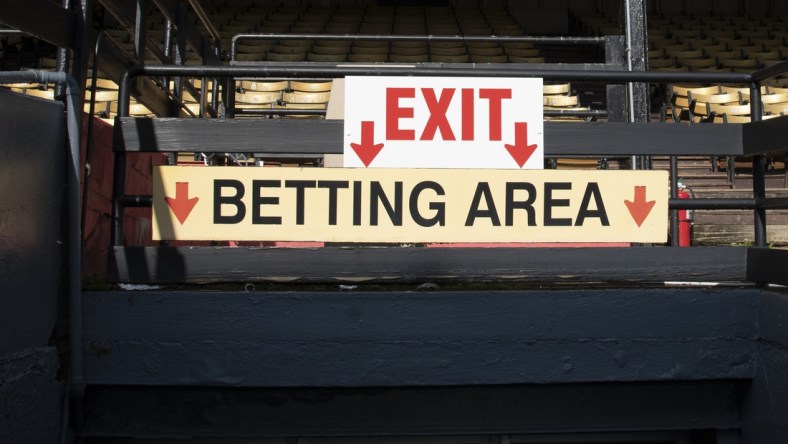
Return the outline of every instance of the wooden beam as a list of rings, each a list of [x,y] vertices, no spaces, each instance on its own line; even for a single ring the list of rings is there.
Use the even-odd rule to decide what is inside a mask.
[[[365,442],[476,443],[509,442],[499,434],[512,435],[512,442],[645,442],[684,443],[691,429],[736,429],[741,426],[740,394],[749,388],[744,381],[709,381],[573,384],[495,385],[463,387],[335,388],[262,388],[89,386],[85,410],[91,414],[84,434],[98,441],[103,437],[116,437],[119,442],[132,436],[140,440],[161,440],[162,436],[185,437],[204,443],[266,443],[295,441],[360,443]],[[780,427],[767,442],[781,442]],[[783,419],[778,411],[771,414],[778,420]],[[536,433],[552,433],[549,439]],[[332,438],[311,440],[315,436]]]
[[[140,53],[138,63],[144,62],[144,49],[148,49],[162,64],[166,64],[170,61],[156,43],[151,40],[147,39],[146,35],[136,35],[135,30],[137,27],[137,20],[138,12],[136,6],[138,3],[134,1],[102,0],[98,0],[112,15],[118,22],[122,26],[127,29],[134,39],[135,43],[135,47],[139,47]],[[141,2],[143,17],[147,19],[147,3]],[[140,29],[144,32],[146,29],[147,23]]]
[[[215,152],[335,154],[342,153],[343,137],[343,121],[325,120],[265,119],[155,119],[121,118],[116,128],[115,150],[131,152],[168,152],[201,150]],[[625,123],[621,122],[573,123],[544,122],[545,155],[566,155],[619,156],[659,154],[663,155],[742,155],[742,125],[685,125],[670,123]]]
[[[756,282],[784,285],[788,285],[788,275],[785,271],[785,264],[788,263],[788,250],[780,250],[763,247],[751,247],[747,249],[747,260],[746,271],[747,279]]]
[[[175,152],[184,150],[214,152],[253,152],[291,154],[296,153],[311,154],[342,153],[342,122],[322,120],[280,119],[251,120],[247,119],[148,119],[120,118],[115,133],[115,150],[128,152],[147,151]]]
[[[667,281],[745,281],[746,248],[725,247],[670,248],[666,247],[602,248],[513,248],[331,247],[312,249],[284,248],[151,247],[115,247],[111,253],[110,280],[117,282],[151,283],[264,282],[278,281],[303,282],[371,282],[394,283],[425,282],[464,282],[587,283],[615,282],[643,284],[647,282],[661,284]]]
[[[115,82],[119,82],[121,77],[127,68],[135,64],[130,55],[122,51],[121,49],[105,40],[101,47],[98,62],[100,70]],[[167,115],[169,111],[169,99],[165,93],[149,78],[139,78],[136,82],[136,87],[133,94],[135,98],[157,115]],[[95,42],[95,35],[90,38],[90,42]],[[95,33],[95,29],[90,28],[90,32]]]
[[[773,151],[780,151],[784,152],[788,151],[788,141],[785,136],[788,132],[788,116],[783,116],[775,118],[743,124],[743,142],[744,154],[749,155],[767,153]]]
[[[332,291],[322,292],[208,292],[202,291],[106,292],[87,294],[83,300],[85,379],[87,384],[118,385],[198,385],[260,387],[369,387],[576,383],[591,382],[720,380],[752,378],[755,365],[759,290],[608,289],[598,290],[545,291],[363,292]]]
[[[207,38],[198,29],[195,25],[194,15],[189,12],[189,19],[186,20],[186,29],[178,29],[178,33],[183,33],[186,39],[186,44],[194,50],[203,59],[203,63],[207,65],[217,65],[221,64],[221,60],[214,52],[212,47],[207,43]],[[177,9],[177,0],[152,0],[158,7],[167,19],[174,23],[178,24]]]

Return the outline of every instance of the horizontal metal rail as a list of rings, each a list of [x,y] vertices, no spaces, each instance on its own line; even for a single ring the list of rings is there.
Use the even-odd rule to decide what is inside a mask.
[[[788,209],[788,198],[699,198],[687,199],[671,198],[668,202],[669,209],[709,210],[737,209],[742,210],[765,209]]]
[[[770,78],[776,77],[782,74],[788,73],[788,59],[777,64],[767,67],[757,71],[752,74],[752,81],[759,83]]]
[[[788,198],[703,198],[687,199],[672,198],[668,200],[668,209],[709,210],[738,209],[742,210],[765,209],[788,209]],[[123,204],[128,207],[152,207],[152,195],[126,195],[122,197]]]
[[[650,83],[671,83],[702,82],[728,84],[752,84],[754,74],[742,73],[671,72],[590,70],[569,71],[529,67],[521,65],[512,69],[489,68],[471,64],[467,67],[437,67],[421,64],[404,66],[376,65],[353,65],[343,64],[331,66],[316,66],[308,62],[287,64],[276,63],[266,64],[222,66],[146,65],[135,65],[128,68],[122,77],[119,86],[119,104],[118,115],[122,117],[128,116],[130,81],[137,76],[200,76],[229,78],[240,77],[338,78],[350,75],[369,76],[394,75],[405,76],[436,76],[459,77],[471,75],[477,77],[519,77],[542,78],[549,81],[591,81],[609,83],[645,82]]]
[[[435,43],[436,42],[459,42],[468,43],[473,42],[518,43],[523,42],[549,44],[602,44],[606,41],[605,37],[544,36],[450,36],[428,35],[388,35],[366,34],[326,34],[292,33],[285,34],[275,33],[242,33],[234,36],[231,41],[231,60],[235,61],[237,53],[237,41],[242,40],[305,40],[328,41],[381,41],[394,42],[398,41]]]
[[[236,108],[234,112],[238,115],[273,116],[306,115],[322,116],[326,114],[327,110],[315,109],[288,109],[266,108],[262,109],[242,108]],[[543,110],[543,116],[548,117],[588,117],[590,118],[605,117],[609,114],[607,110]]]

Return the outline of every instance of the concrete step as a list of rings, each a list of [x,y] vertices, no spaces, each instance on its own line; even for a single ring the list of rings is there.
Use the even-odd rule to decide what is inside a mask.
[[[685,185],[693,189],[700,188],[716,188],[723,189],[732,187],[725,173],[715,173],[711,172],[699,173],[691,173],[683,174],[680,170],[679,177]]]
[[[788,188],[788,177],[781,172],[772,173],[771,172],[766,174],[765,179],[766,188]],[[735,181],[733,185],[736,189],[752,189],[753,179],[751,174],[743,174],[737,173]]]

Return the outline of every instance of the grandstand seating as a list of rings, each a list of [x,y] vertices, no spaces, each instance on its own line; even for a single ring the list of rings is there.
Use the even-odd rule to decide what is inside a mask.
[[[328,6],[316,3],[293,4],[278,0],[240,2],[223,0],[212,0],[202,2],[221,36],[223,49],[231,48],[231,38],[240,33],[371,34],[473,36],[504,35],[512,36],[523,35],[523,30],[504,8],[469,2],[458,6],[356,6],[342,3]],[[648,17],[648,67],[653,70],[690,71],[752,71],[785,60],[788,26],[778,17],[741,17],[670,15]],[[428,42],[361,40],[336,41],[243,39],[237,42],[236,63],[305,61],[342,63],[419,62],[455,63],[543,63],[546,58],[542,46],[526,42]],[[749,89],[719,85],[667,85],[667,104],[675,122],[737,122],[749,119]],[[330,82],[312,83],[311,89],[301,82],[285,80],[267,81],[245,79],[236,82],[235,107],[239,109],[325,109],[330,93]],[[2,65],[6,70],[18,67],[54,69],[55,51],[50,45],[30,44],[31,39],[9,36],[2,39]],[[568,84],[544,86],[544,106],[546,110],[587,111],[590,105]],[[764,118],[788,113],[788,77],[770,82],[762,91]],[[620,34],[622,29],[617,18],[598,13],[576,12],[578,31],[590,35]],[[110,119],[117,110],[117,85],[106,79],[98,79],[95,95],[95,114]],[[151,7],[147,37],[156,41],[163,41],[166,19]],[[130,53],[134,49],[128,29],[118,26],[107,30],[107,37]],[[55,94],[45,85],[16,86],[19,92],[50,98]],[[198,99],[185,90],[182,99],[192,114],[199,114]],[[148,116],[152,112],[140,104],[132,104],[131,115]],[[562,116],[545,118],[557,121],[582,121],[588,118]],[[185,63],[200,63],[197,55],[188,50]],[[150,63],[160,63],[147,51],[144,58]],[[200,79],[191,79],[198,89]]]
[[[235,34],[257,32],[434,34],[439,35],[522,35],[522,30],[507,11],[499,7],[481,5],[469,6],[373,6],[361,7],[342,4],[335,6],[305,3],[294,5],[280,1],[246,2],[211,0],[202,2],[223,38],[223,48],[230,48],[230,40]],[[671,15],[649,16],[649,68],[656,70],[713,71],[752,71],[785,59],[787,31],[785,24],[779,17],[743,17]],[[446,42],[325,41],[293,40],[270,41],[248,39],[237,42],[236,61],[298,61],[371,63],[384,62],[406,63],[425,62],[456,63],[541,63],[546,60],[539,47],[530,43]],[[620,33],[618,18],[596,13],[576,13],[580,30],[590,34]],[[54,51],[42,44],[33,55],[34,63],[24,63],[32,56],[25,51],[14,61],[38,68],[54,68]],[[147,34],[150,39],[163,40],[166,20],[151,7]],[[133,46],[129,31],[120,27],[107,29],[108,37],[131,52]],[[102,91],[112,89],[99,86],[96,111],[105,115],[111,111],[112,94]],[[784,96],[764,97],[766,116],[784,111]],[[239,107],[270,103],[265,95],[240,95],[237,101]],[[22,45],[21,36],[4,38],[4,47]],[[25,88],[24,92],[50,97],[45,88]],[[688,112],[689,102],[682,108],[683,96],[679,96],[673,111]],[[198,63],[196,55],[189,50],[186,63]],[[189,105],[197,104],[195,98],[188,94],[183,97]],[[787,84],[788,79],[779,79],[770,85],[778,87]],[[750,98],[746,91],[741,93],[740,103],[746,103]],[[145,59],[156,63],[148,52]],[[5,54],[4,64],[11,62]]]

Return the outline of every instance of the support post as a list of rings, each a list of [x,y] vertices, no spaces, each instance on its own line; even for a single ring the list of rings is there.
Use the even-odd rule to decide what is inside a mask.
[[[623,0],[625,13],[625,31],[627,70],[632,71],[647,71],[647,44],[646,3],[642,0]],[[631,82],[627,86],[629,105],[629,122],[645,122],[649,120],[650,111],[649,90],[648,84]],[[644,157],[632,157],[632,169],[638,169],[638,163],[644,168],[650,162]]]
[[[678,160],[676,155],[670,155],[670,195],[671,199],[678,199]],[[679,225],[678,210],[673,208],[670,212],[670,236],[671,246],[675,247],[679,246],[678,238],[679,234],[678,223]]]
[[[752,159],[753,191],[753,197],[756,199],[763,199],[766,197],[765,192],[765,159],[763,155],[754,155]],[[766,210],[762,208],[758,208],[754,210],[754,241],[755,245],[761,247],[766,246],[767,242],[766,221]],[[751,113],[751,121],[762,121],[762,106],[760,86],[760,82],[756,82],[750,87]]]
[[[74,49],[72,52],[71,69],[70,73],[80,87],[84,86],[86,81],[89,62],[95,42],[96,34],[88,32],[88,26],[92,26],[93,14],[92,15],[93,7],[92,0],[82,0],[77,2],[73,2],[75,11],[74,42]],[[83,109],[85,97],[82,95],[77,98],[77,104],[79,110]]]
[[[606,87],[608,121],[613,122],[622,122],[626,121],[626,89],[624,85],[618,84],[608,84]],[[605,64],[619,65],[626,68],[625,57],[624,39],[620,36],[605,36]]]
[[[133,38],[134,48],[134,55],[140,65],[145,63],[145,57],[146,39],[148,8],[149,5],[148,0],[136,0],[135,19],[135,26]]]

